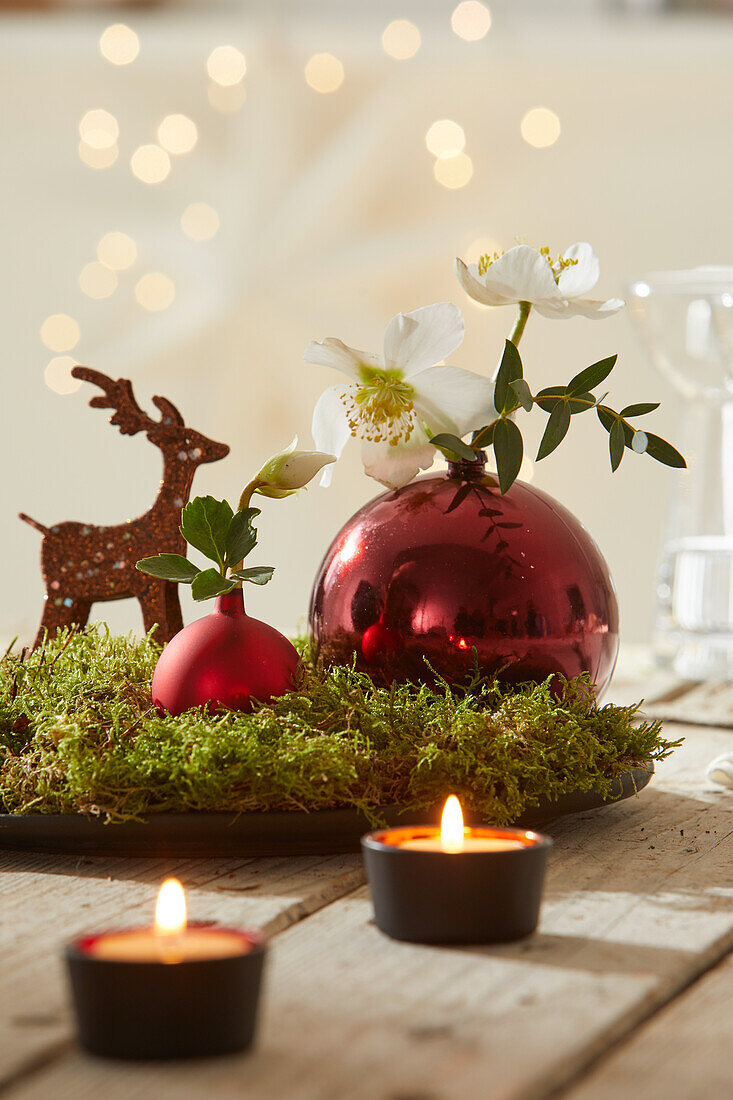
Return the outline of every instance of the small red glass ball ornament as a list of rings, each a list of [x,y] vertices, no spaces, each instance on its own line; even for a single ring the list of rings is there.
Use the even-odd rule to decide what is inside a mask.
[[[352,662],[380,682],[430,679],[430,667],[451,683],[463,681],[473,668],[476,652],[480,669],[487,674],[498,673],[504,682],[543,680],[550,675],[590,673],[599,697],[610,681],[618,651],[618,609],[613,584],[601,553],[577,518],[547,494],[519,481],[503,497],[483,461],[450,464],[446,475],[424,475],[399,490],[382,493],[359,510],[337,534],[318,572],[311,599],[310,626],[316,653],[328,662]]]
[[[215,608],[211,613],[185,627],[165,647],[158,661],[152,681],[152,696],[155,707],[174,716],[192,708],[207,705],[212,709],[225,708],[250,712],[254,700],[263,702],[294,689],[299,663],[298,653],[286,637],[269,625],[245,614],[242,589],[235,589],[216,599]]]

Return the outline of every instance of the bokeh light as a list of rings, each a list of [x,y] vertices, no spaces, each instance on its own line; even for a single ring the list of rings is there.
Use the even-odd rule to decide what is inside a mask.
[[[466,142],[466,136],[462,127],[452,120],[444,119],[435,122],[431,125],[426,134],[425,141],[427,149],[435,156],[441,158],[449,158],[454,157],[463,152]]]
[[[216,110],[223,114],[229,114],[238,111],[243,105],[246,99],[246,90],[243,82],[228,87],[212,82],[208,85],[207,94],[210,105]]]
[[[57,352],[68,352],[76,346],[80,338],[80,330],[77,320],[66,314],[58,313],[49,316],[45,319],[41,327],[40,333],[43,344],[51,350]]]
[[[168,153],[157,145],[153,144],[147,144],[138,147],[133,154],[131,160],[131,167],[133,174],[141,181],[147,184],[157,184],[165,180],[170,173],[171,163]]]
[[[82,270],[79,276],[79,284],[82,291],[89,297],[95,299],[103,299],[109,297],[117,289],[118,279],[116,273],[101,262],[95,261],[87,264]]]
[[[109,168],[117,161],[119,154],[119,150],[116,144],[108,148],[101,149],[97,149],[87,145],[85,141],[81,140],[78,146],[78,150],[79,156],[83,163],[89,167],[96,170],[101,170]]]
[[[477,0],[463,0],[454,10],[451,17],[451,25],[455,34],[464,40],[472,42],[482,39],[488,32],[491,26],[491,14],[488,8]]]
[[[487,255],[491,256],[496,252],[501,252],[501,247],[494,239],[487,236],[482,236],[474,239],[465,250],[461,258],[468,264],[476,264],[482,256]]]
[[[119,136],[119,124],[114,115],[103,109],[93,109],[86,112],[79,123],[79,133],[83,142],[91,148],[101,150],[113,147],[116,143]]]
[[[125,233],[118,231],[111,231],[104,235],[100,240],[97,246],[97,257],[101,264],[114,271],[125,270],[132,266],[137,258],[137,247],[134,240]]]
[[[304,73],[307,84],[314,90],[322,94],[334,92],[342,85],[344,78],[344,69],[341,61],[330,53],[319,53],[311,57],[305,67]]]
[[[170,306],[175,296],[175,287],[173,281],[165,275],[159,272],[150,272],[140,278],[135,287],[135,296],[138,303],[145,309],[149,311],[158,311],[163,310]]]
[[[100,52],[105,59],[111,63],[120,66],[129,64],[135,60],[139,53],[139,40],[135,31],[125,24],[118,23],[107,27],[103,32],[99,41]]]
[[[198,131],[195,123],[188,116],[178,113],[166,116],[161,122],[157,131],[157,135],[160,145],[170,153],[180,155],[190,152],[196,144],[198,139]]]
[[[222,86],[230,86],[240,83],[246,74],[246,60],[243,54],[236,47],[229,45],[224,45],[215,48],[209,55],[206,64],[208,74],[213,81]]]
[[[417,52],[421,44],[421,37],[419,29],[411,22],[405,19],[399,19],[390,23],[385,29],[382,36],[382,45],[386,54],[396,60],[406,60],[412,58]]]
[[[523,139],[530,145],[536,148],[545,148],[554,144],[560,135],[561,127],[559,118],[553,111],[545,107],[537,107],[529,110],[522,119],[520,128]]]
[[[83,384],[81,379],[73,378],[70,373],[73,367],[77,365],[77,360],[67,355],[53,357],[48,363],[44,372],[44,379],[47,386],[56,393],[62,395],[72,394]]]
[[[205,241],[211,239],[219,229],[220,222],[218,213],[209,204],[202,202],[195,202],[188,205],[181,216],[181,225],[185,234],[192,239],[198,241]]]
[[[471,158],[466,153],[461,153],[455,156],[437,159],[434,166],[434,175],[437,182],[449,189],[457,189],[466,185],[473,176],[473,164]]]

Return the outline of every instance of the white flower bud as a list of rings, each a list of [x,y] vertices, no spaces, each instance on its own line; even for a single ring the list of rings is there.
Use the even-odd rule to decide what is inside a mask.
[[[325,466],[336,461],[336,456],[318,451],[297,451],[297,436],[289,447],[273,456],[264,464],[255,479],[258,484],[256,491],[261,495],[278,498],[287,496],[306,486]]]

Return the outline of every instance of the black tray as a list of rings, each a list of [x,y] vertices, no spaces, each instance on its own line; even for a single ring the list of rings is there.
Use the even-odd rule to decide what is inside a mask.
[[[0,848],[68,854],[165,857],[275,856],[358,852],[360,836],[371,828],[367,820],[358,810],[348,808],[310,812],[230,813],[153,814],[146,821],[109,824],[102,819],[80,815],[0,815]],[[558,818],[594,809],[631,797],[647,785],[654,771],[652,763],[644,767],[636,767],[615,778],[611,795],[604,798],[596,791],[571,792],[554,802],[545,801],[525,814],[514,824],[530,828],[538,827]],[[408,821],[400,807],[387,807],[380,812],[388,824],[419,824],[435,822],[439,810],[422,816],[410,813]]]

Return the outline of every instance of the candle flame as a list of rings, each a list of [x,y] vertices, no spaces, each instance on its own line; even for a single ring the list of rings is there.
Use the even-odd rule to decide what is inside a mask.
[[[159,892],[156,905],[154,929],[157,934],[168,935],[176,935],[185,931],[187,923],[186,904],[184,891],[181,882],[175,878],[168,878],[163,883]]]
[[[450,795],[445,804],[441,821],[441,846],[445,852],[459,852],[463,849],[464,835],[463,814],[459,799],[454,795]]]

